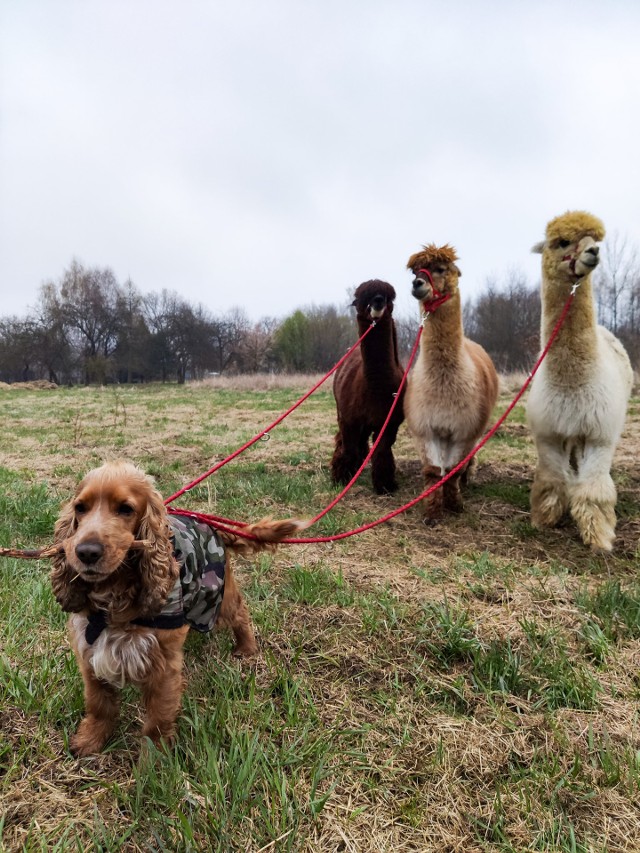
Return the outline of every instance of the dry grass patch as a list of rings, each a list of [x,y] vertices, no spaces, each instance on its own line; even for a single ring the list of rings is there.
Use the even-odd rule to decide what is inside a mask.
[[[230,660],[227,639],[191,637],[187,645],[188,686],[177,746],[168,756],[141,753],[135,726],[123,722],[109,751],[93,759],[74,761],[65,748],[81,712],[81,685],[44,572],[12,560],[3,565],[5,583],[0,593],[0,836],[3,849],[326,851],[634,851],[640,834],[640,737],[637,720],[640,633],[629,623],[640,595],[636,585],[640,504],[640,462],[637,451],[640,410],[637,400],[615,462],[620,516],[615,554],[595,559],[585,550],[572,523],[553,531],[533,531],[527,507],[535,457],[520,405],[481,455],[464,514],[426,528],[417,507],[368,533],[339,542],[291,547],[238,565],[261,645],[261,658],[247,666]],[[163,494],[172,493],[263,429],[313,383],[307,376],[288,386],[281,377],[215,378],[190,386],[2,391],[0,413],[12,428],[0,438],[0,545],[49,543],[54,511],[86,470],[102,459],[126,455],[153,473]],[[179,503],[252,520],[264,514],[314,515],[337,493],[328,476],[336,414],[329,390],[322,390],[287,421]],[[400,489],[392,498],[373,495],[368,472],[325,522],[326,529],[349,530],[410,500],[422,490],[421,472],[405,429],[396,444]],[[137,697],[129,691],[124,720],[134,719]],[[514,383],[503,379],[502,409]]]

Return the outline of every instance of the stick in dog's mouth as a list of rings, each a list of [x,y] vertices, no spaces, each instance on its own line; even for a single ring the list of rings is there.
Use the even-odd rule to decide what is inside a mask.
[[[0,557],[9,557],[25,559],[40,559],[51,558],[62,551],[64,547],[63,543],[56,544],[39,549],[25,549],[23,550],[11,548],[0,548]],[[144,540],[134,540],[129,547],[130,550],[141,550],[148,547],[151,542]]]

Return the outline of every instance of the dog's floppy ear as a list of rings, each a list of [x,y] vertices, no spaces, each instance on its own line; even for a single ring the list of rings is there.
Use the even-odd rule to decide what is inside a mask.
[[[53,557],[53,566],[50,576],[53,594],[64,612],[79,612],[88,606],[87,585],[67,563],[65,551],[61,548]],[[65,504],[62,508],[54,529],[54,543],[61,545],[72,536],[76,529],[76,524],[73,499]]]
[[[147,505],[139,524],[137,537],[148,542],[141,554],[139,561],[139,568],[142,584],[138,603],[144,615],[155,615],[160,611],[178,576],[179,568],[174,558],[167,512],[160,493],[153,487],[152,482],[148,481]]]

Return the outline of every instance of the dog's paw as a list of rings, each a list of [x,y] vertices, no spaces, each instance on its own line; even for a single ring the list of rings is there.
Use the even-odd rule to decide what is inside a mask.
[[[259,652],[258,646],[255,640],[250,641],[246,640],[235,646],[232,652],[232,656],[239,658],[248,658],[257,656]]]
[[[69,744],[69,749],[73,757],[80,758],[100,753],[104,746],[104,741],[88,738],[77,734],[71,737]]]

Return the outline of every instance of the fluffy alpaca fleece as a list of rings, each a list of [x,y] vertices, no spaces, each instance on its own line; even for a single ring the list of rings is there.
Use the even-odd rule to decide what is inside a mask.
[[[395,291],[390,284],[376,279],[359,284],[354,298],[359,335],[363,334],[375,319],[376,326],[336,373],[334,381],[334,394],[336,401],[338,426],[331,466],[332,479],[337,483],[344,484],[348,483],[364,461],[369,449],[369,436],[376,437],[387,416],[403,377],[403,369],[399,360],[393,310]],[[395,463],[392,450],[403,417],[402,397],[398,402],[383,436],[371,459],[373,489],[378,493],[389,493],[396,490]]]
[[[406,267],[414,272],[412,294],[429,315],[424,327],[418,357],[409,377],[404,407],[406,420],[422,461],[426,488],[430,487],[460,462],[471,450],[486,428],[498,394],[498,377],[491,359],[481,346],[464,337],[459,286],[460,271],[456,264],[457,256],[453,247],[446,245],[439,248],[432,244],[410,257]],[[425,521],[442,517],[444,509],[459,513],[463,508],[460,485],[463,472],[459,472],[424,500]]]
[[[257,647],[246,605],[231,569],[229,551],[250,552],[271,546],[306,525],[295,520],[263,521],[243,528],[257,539],[249,540],[214,530],[207,523],[170,519],[160,495],[143,471],[127,462],[108,463],[90,472],[80,484],[74,497],[63,507],[55,527],[55,540],[60,546],[51,575],[53,592],[62,609],[70,614],[67,631],[84,681],[85,715],[70,743],[71,752],[79,757],[102,750],[117,723],[121,689],[127,682],[141,688],[145,712],[142,734],[156,741],[172,741],[184,686],[182,648],[190,626],[207,631],[216,623],[234,631],[237,655],[255,655]],[[203,568],[201,586],[196,581],[198,566]]]
[[[542,309],[541,340],[543,344],[548,340],[574,285],[578,285],[569,313],[550,351],[533,380],[527,406],[528,422],[536,443],[538,459],[531,495],[532,523],[537,527],[555,526],[568,509],[576,522],[583,542],[597,552],[610,552],[614,543],[616,491],[610,473],[614,452],[623,429],[633,378],[630,361],[621,343],[606,329],[597,325],[590,275],[600,261],[598,244],[605,236],[603,223],[589,213],[577,211],[558,216],[547,224],[545,240],[532,250],[542,253]]]

